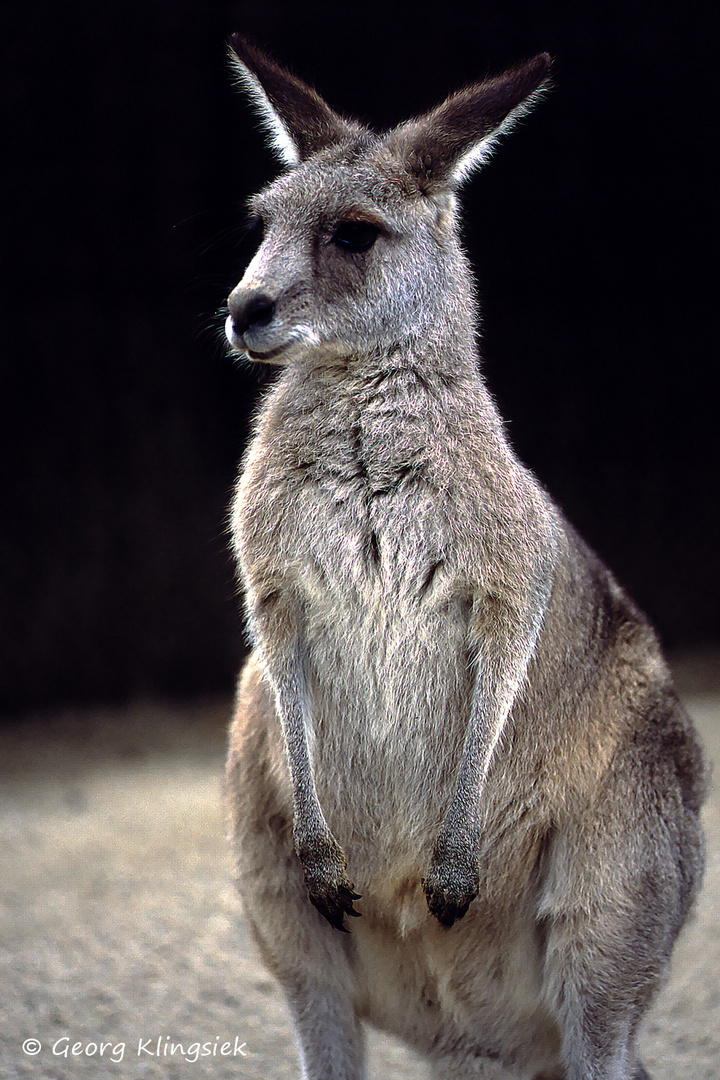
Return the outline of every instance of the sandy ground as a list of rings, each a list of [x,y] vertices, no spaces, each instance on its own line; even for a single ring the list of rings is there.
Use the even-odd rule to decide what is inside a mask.
[[[282,997],[259,963],[233,891],[220,799],[227,702],[199,708],[138,708],[127,711],[38,718],[0,735],[2,883],[0,937],[3,989],[0,1005],[0,1078],[199,1079],[298,1080],[297,1059]],[[672,976],[645,1025],[642,1041],[646,1065],[656,1080],[711,1080],[720,1074],[720,792],[713,786],[706,814],[709,863],[701,902],[677,949]],[[373,1033],[370,1038],[371,1080],[423,1078],[426,1072],[417,1058],[397,1044]],[[692,680],[685,697],[702,733],[710,760],[720,761],[720,696]]]

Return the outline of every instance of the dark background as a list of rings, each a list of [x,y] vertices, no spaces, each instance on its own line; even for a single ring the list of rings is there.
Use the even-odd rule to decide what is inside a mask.
[[[20,5],[2,29],[2,320],[0,328],[0,694],[6,713],[50,706],[226,692],[244,648],[225,530],[226,508],[251,409],[265,375],[230,361],[222,347],[220,309],[246,258],[238,233],[244,198],[276,172],[250,111],[231,86],[223,43],[233,29],[245,31],[318,87],[337,109],[384,127],[433,105],[452,89],[546,48],[555,56],[554,91],[465,190],[465,240],[477,269],[483,302],[484,366],[518,450],[652,618],[670,649],[692,649],[720,642],[717,396],[717,123],[718,7],[716,2],[462,3],[452,0],[426,8],[395,3],[214,3],[210,0],[69,2]]]

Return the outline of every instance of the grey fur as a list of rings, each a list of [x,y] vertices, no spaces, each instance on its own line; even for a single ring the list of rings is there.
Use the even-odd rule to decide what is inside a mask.
[[[539,90],[550,66],[546,56],[461,92],[427,115],[380,136],[337,116],[315,93],[238,37],[232,43],[252,95],[289,169],[253,201],[265,238],[229,302],[228,335],[236,350],[285,368],[261,406],[238,484],[231,522],[254,650],[241,676],[230,741],[227,786],[240,892],[263,957],[287,993],[307,1080],[360,1080],[365,1076],[361,1020],[389,1030],[426,1055],[437,1079],[629,1080],[645,1075],[634,1050],[637,1030],[698,888],[703,859],[698,817],[705,779],[700,751],[649,624],[515,456],[477,365],[474,288],[456,231],[456,190],[470,169],[485,160],[494,138]]]

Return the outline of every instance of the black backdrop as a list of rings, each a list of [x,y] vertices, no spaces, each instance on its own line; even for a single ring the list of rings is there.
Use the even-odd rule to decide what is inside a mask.
[[[336,108],[383,127],[432,105],[451,89],[546,48],[555,56],[555,90],[465,190],[465,241],[477,268],[483,301],[484,367],[517,448],[655,621],[668,646],[688,648],[720,640],[717,399],[716,73],[719,41],[716,0],[661,3],[616,0],[418,4],[260,2],[71,0],[20,5],[2,32],[2,321],[0,329],[0,691],[5,709],[229,690],[243,645],[224,527],[229,492],[263,374],[231,363],[221,346],[219,310],[246,257],[237,235],[242,203],[275,169],[250,112],[231,86],[223,48],[228,33],[240,28],[316,85]]]

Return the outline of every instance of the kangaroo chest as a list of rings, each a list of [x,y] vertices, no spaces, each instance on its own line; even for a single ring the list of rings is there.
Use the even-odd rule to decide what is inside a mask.
[[[440,444],[430,406],[408,375],[385,376],[380,386],[356,387],[354,393],[338,393],[295,403],[274,417],[272,436],[248,467],[253,476],[252,506],[242,505],[242,513],[253,520],[245,531],[244,545],[274,545],[279,561],[312,607],[313,599],[338,606],[384,600],[396,607],[427,602],[438,585],[452,575],[452,537],[448,525],[449,497],[443,486]]]

